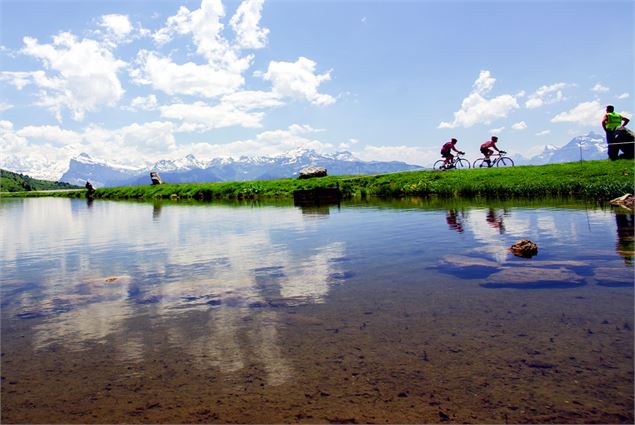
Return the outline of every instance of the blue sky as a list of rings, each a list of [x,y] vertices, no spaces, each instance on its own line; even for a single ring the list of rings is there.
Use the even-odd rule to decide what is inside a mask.
[[[528,156],[539,153],[546,144],[563,145],[576,136],[602,130],[599,123],[607,103],[631,118],[633,110],[634,46],[634,1],[286,1],[278,0],[210,1],[25,1],[1,0],[0,77],[0,167],[41,176],[60,177],[70,158],[82,152],[111,163],[136,167],[162,159],[176,159],[192,153],[200,159],[280,154],[300,147],[324,152],[347,150],[364,160],[399,160],[429,166],[439,155],[439,147],[451,137],[459,138],[459,148],[476,158],[480,144],[494,134],[499,135],[499,145],[510,153]]]

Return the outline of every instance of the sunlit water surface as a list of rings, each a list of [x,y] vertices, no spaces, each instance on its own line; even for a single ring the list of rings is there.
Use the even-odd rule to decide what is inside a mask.
[[[46,198],[0,201],[2,360],[2,415],[4,422],[444,422],[633,422],[633,215],[564,201],[530,204],[408,200],[308,208],[286,205],[142,203],[93,201]],[[539,254],[531,259],[515,257],[507,248],[521,238],[537,242]]]

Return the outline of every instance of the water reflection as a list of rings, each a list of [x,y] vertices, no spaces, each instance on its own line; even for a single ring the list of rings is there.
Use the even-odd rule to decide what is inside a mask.
[[[262,363],[269,384],[276,385],[291,379],[294,372],[279,346],[286,308],[328,302],[338,284],[348,283],[361,287],[377,282],[396,286],[408,281],[430,286],[450,275],[461,281],[473,281],[485,288],[545,289],[587,286],[633,286],[632,266],[633,250],[633,215],[616,215],[610,210],[585,211],[578,209],[450,206],[442,209],[400,200],[398,206],[330,207],[318,210],[290,207],[265,206],[247,208],[228,205],[195,204],[191,206],[157,202],[151,204],[57,199],[34,199],[0,202],[0,220],[3,326],[15,320],[33,320],[33,347],[38,351],[62,342],[68,350],[82,350],[92,344],[109,344],[116,348],[119,360],[139,363],[153,347],[146,330],[162,329],[169,343],[195,359],[200,367],[214,367],[230,375],[256,362]],[[539,244],[539,255],[530,261],[513,257],[507,248],[516,241],[527,238]]]
[[[465,218],[465,214],[463,210],[458,211],[455,209],[449,209],[446,214],[446,221],[450,229],[462,233],[464,232],[463,223]]]
[[[631,214],[616,213],[615,216],[617,232],[617,242],[616,249],[618,254],[624,258],[625,265],[633,265],[633,258],[635,254],[635,239],[634,235],[635,229],[634,220],[635,216]]]
[[[508,210],[503,210],[502,213],[497,211],[493,208],[489,208],[486,216],[486,220],[489,226],[495,229],[497,229],[500,234],[504,234],[505,230],[503,218],[504,215],[508,214]]]

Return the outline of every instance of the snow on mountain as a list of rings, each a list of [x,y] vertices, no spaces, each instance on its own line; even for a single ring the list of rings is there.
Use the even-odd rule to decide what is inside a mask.
[[[311,149],[296,149],[281,155],[249,157],[243,156],[238,159],[226,158],[216,158],[209,161],[201,161],[191,155],[175,160],[163,160],[156,162],[153,166],[140,169],[123,169],[119,167],[110,166],[104,162],[96,160],[85,154],[71,160],[68,171],[63,174],[61,181],[83,185],[88,179],[95,187],[149,184],[149,171],[158,171],[163,181],[176,183],[191,182],[264,180],[268,179],[289,178],[297,176],[302,168],[309,166],[321,166],[326,167],[330,175],[353,174],[372,174],[421,169],[421,167],[400,162],[383,162],[379,161],[367,162],[358,160],[349,152],[339,152],[332,154],[321,154]]]
[[[197,160],[194,155],[190,154],[185,157],[180,159],[174,160],[161,160],[157,162],[151,167],[152,171],[164,172],[171,171],[182,171],[196,169],[203,169],[207,167],[209,163],[202,161]]]

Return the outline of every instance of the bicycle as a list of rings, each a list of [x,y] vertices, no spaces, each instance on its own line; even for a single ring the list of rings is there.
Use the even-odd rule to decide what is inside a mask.
[[[446,168],[445,160],[442,159],[435,162],[433,166],[433,170],[446,170],[456,168],[458,169],[463,168],[470,168],[470,162],[460,156],[463,154],[457,153],[457,155],[448,163]]]
[[[495,158],[489,160],[491,161],[489,166],[484,157],[476,159],[473,164],[473,168],[490,168],[495,166],[500,167],[514,166],[514,161],[509,157],[503,155],[507,153],[504,150],[499,153],[495,154],[489,157],[495,156]]]

